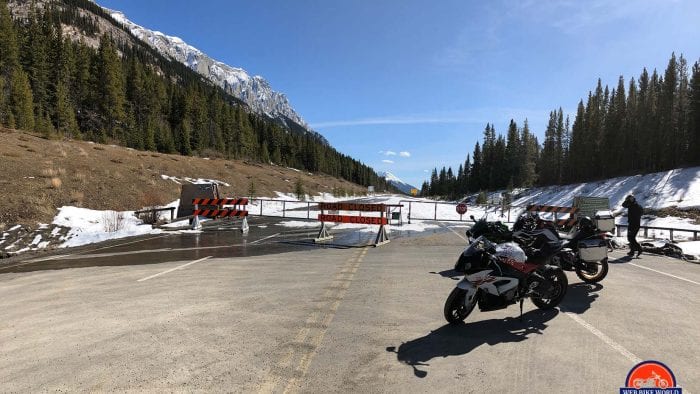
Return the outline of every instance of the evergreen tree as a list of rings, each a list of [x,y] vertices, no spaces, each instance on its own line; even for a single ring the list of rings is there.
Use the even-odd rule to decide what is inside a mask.
[[[14,116],[11,105],[12,73],[19,68],[19,52],[17,38],[13,23],[5,1],[0,1],[0,123],[9,126],[14,127]]]
[[[10,91],[12,115],[14,119],[15,127],[25,130],[33,130],[35,124],[33,108],[33,95],[27,74],[22,70],[18,68],[11,73],[11,86]]]
[[[700,62],[695,62],[692,71],[692,75],[689,86],[690,91],[688,128],[689,134],[689,144],[687,156],[687,162],[692,165],[700,165],[700,81]]]
[[[512,118],[509,123],[505,156],[505,164],[508,176],[508,182],[518,187],[522,185],[521,173],[522,163],[522,157],[521,153],[522,151],[519,131],[516,123]]]
[[[536,137],[530,133],[528,121],[529,120],[525,119],[522,132],[523,154],[522,152],[523,162],[522,173],[523,187],[532,187],[537,181],[536,164],[539,158],[539,146]]]
[[[472,156],[473,160],[470,173],[470,183],[469,190],[474,192],[480,190],[482,187],[482,174],[481,176],[482,168],[482,156],[480,146],[478,141],[475,146],[474,151]]]
[[[123,133],[124,123],[126,116],[125,106],[126,102],[126,98],[124,80],[124,75],[119,57],[112,41],[107,35],[103,35],[100,41],[100,45],[98,51],[97,66],[98,92],[99,108],[104,117],[104,122],[103,127],[107,132],[108,136],[124,143],[126,138]]]
[[[557,148],[556,125],[557,118],[555,110],[550,113],[549,121],[545,133],[545,138],[539,165],[539,181],[541,185],[551,185],[556,183],[557,173]]]

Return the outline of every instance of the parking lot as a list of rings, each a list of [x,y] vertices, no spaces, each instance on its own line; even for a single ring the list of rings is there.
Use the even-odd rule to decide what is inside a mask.
[[[162,237],[137,242],[19,262],[0,268],[0,392],[68,391],[357,392],[617,392],[635,363],[652,358],[670,366],[684,392],[699,391],[700,373],[697,363],[700,346],[700,265],[659,256],[643,255],[641,259],[626,260],[622,251],[612,252],[609,276],[598,285],[586,285],[570,273],[568,295],[558,310],[542,312],[527,301],[522,321],[517,306],[494,312],[474,312],[462,326],[447,326],[442,314],[444,300],[457,282],[447,273],[465,244],[457,232],[445,228],[426,234],[395,234],[392,242],[379,248],[349,247],[340,240],[364,240],[369,235],[346,232],[333,247],[317,247],[310,242],[314,229],[278,229],[273,222],[251,222],[251,234],[245,239],[235,230],[202,236]]]

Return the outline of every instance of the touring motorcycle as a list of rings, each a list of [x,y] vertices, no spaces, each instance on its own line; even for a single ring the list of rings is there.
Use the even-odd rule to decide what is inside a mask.
[[[525,250],[529,257],[543,259],[568,271],[574,271],[580,279],[587,283],[596,283],[601,281],[606,277],[609,268],[607,251],[608,245],[606,233],[598,229],[595,223],[589,217],[581,217],[570,233],[566,234],[560,234],[553,222],[541,219],[538,215],[526,213],[519,217],[513,227],[514,231],[512,235],[514,241],[519,243]]]
[[[607,241],[607,235],[598,229],[591,219],[584,217],[580,219],[571,233],[562,235],[557,230],[553,222],[543,220],[535,214],[524,213],[516,220],[511,233],[506,225],[499,222],[487,222],[484,218],[477,220],[471,216],[475,223],[466,233],[469,243],[473,242],[476,237],[483,236],[494,242],[502,242],[513,241],[519,244],[531,260],[543,260],[550,264],[558,266],[564,270],[576,272],[577,276],[587,283],[597,283],[604,279],[608,272]],[[462,263],[459,259],[454,270],[463,271]]]
[[[568,283],[566,276],[560,267],[539,262],[530,262],[521,247],[513,242],[496,245],[484,236],[480,236],[468,245],[460,257],[465,273],[464,279],[460,281],[447,298],[444,308],[444,316],[449,323],[456,324],[464,320],[474,309],[477,304],[482,312],[502,309],[519,302],[521,315],[524,301],[528,297],[539,309],[550,309],[556,307],[562,300],[566,294]]]

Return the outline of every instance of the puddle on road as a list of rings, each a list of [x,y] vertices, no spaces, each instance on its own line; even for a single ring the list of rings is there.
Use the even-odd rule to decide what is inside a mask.
[[[333,231],[334,239],[323,243],[312,242],[318,230],[313,228],[288,228],[276,225],[270,221],[257,219],[255,225],[251,224],[251,233],[244,235],[237,229],[214,230],[206,229],[199,233],[178,233],[153,237],[143,240],[132,240],[111,246],[97,245],[87,250],[82,250],[64,258],[57,256],[45,256],[46,260],[42,260],[38,257],[21,262],[16,262],[0,268],[0,275],[4,274],[101,266],[119,266],[157,264],[166,262],[194,260],[208,256],[219,258],[247,257],[326,248],[352,248],[370,246],[375,242],[376,232],[360,231],[348,229]],[[442,226],[422,231],[402,230],[395,227],[389,232],[389,237],[393,239],[431,235],[450,231],[446,228]],[[70,254],[70,250],[64,250],[62,255]]]

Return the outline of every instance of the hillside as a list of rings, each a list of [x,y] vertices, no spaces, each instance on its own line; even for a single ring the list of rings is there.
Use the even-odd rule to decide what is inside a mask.
[[[66,205],[80,206],[93,209],[134,210],[147,205],[167,203],[179,198],[180,184],[165,177],[214,179],[229,184],[220,188],[226,196],[247,196],[251,181],[255,182],[256,196],[275,196],[275,192],[294,192],[295,184],[299,178],[307,193],[331,192],[340,188],[350,193],[364,193],[366,189],[352,183],[326,175],[306,172],[280,166],[217,158],[200,158],[143,151],[111,145],[105,145],[84,141],[68,141],[48,140],[38,136],[0,127],[0,164],[0,199],[3,203],[0,212],[0,230],[19,223],[35,228],[38,223],[50,223],[56,214],[57,208]]]
[[[383,187],[385,182],[373,169],[329,146],[324,138],[289,120],[287,112],[277,119],[257,112],[247,104],[178,61],[164,55],[140,39],[103,9],[90,0],[40,1],[16,1],[0,3],[0,125],[10,128],[36,131],[49,138],[77,139],[126,146],[134,149],[201,157],[214,156],[294,167],[316,173],[321,172],[359,184]]]

